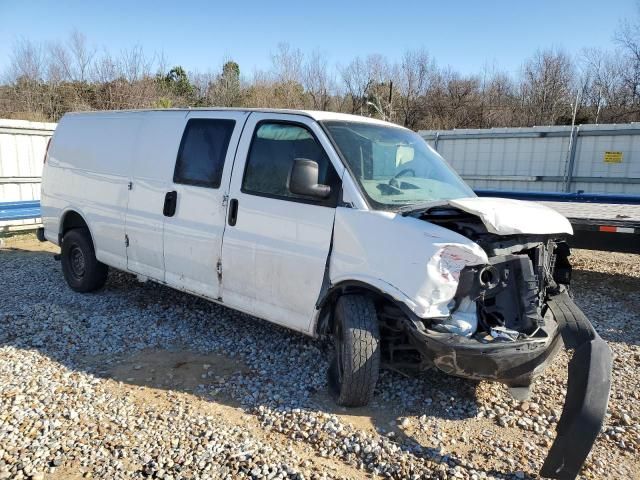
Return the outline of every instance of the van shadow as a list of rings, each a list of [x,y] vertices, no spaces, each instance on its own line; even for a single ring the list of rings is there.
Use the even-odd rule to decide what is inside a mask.
[[[310,338],[201,299],[152,283],[139,284],[132,275],[111,271],[106,286],[94,294],[79,294],[71,291],[64,282],[59,265],[49,253],[4,248],[0,252],[0,271],[12,273],[0,305],[0,346],[8,345],[22,349],[35,349],[69,369],[131,385],[191,394],[206,401],[242,408],[247,413],[259,415],[260,409],[290,412],[295,409],[339,416],[340,420],[369,431],[370,436],[383,435],[408,455],[448,467],[469,464],[470,460],[442,452],[446,440],[439,445],[406,433],[401,424],[404,417],[413,416],[431,420],[461,420],[475,417],[478,411],[477,383],[433,372],[409,379],[395,372],[383,371],[371,406],[358,409],[344,409],[336,406],[326,393],[326,369],[331,350],[330,342]],[[489,469],[484,472],[490,475],[507,475],[512,472]],[[317,443],[300,439],[317,451]],[[364,464],[366,453],[360,454]]]

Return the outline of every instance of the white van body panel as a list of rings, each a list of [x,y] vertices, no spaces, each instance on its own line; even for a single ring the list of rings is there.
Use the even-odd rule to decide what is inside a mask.
[[[82,215],[91,232],[98,260],[118,268],[126,268],[125,219],[128,197],[129,169],[135,159],[137,138],[141,123],[141,115],[135,115],[110,112],[99,116],[78,114],[65,115],[57,127],[44,170],[42,189],[42,216],[47,238],[56,243],[64,213],[68,210],[74,210]]]
[[[314,134],[329,157],[339,177],[343,176],[344,168],[323,131],[316,122],[306,116],[268,113],[252,113],[247,122],[238,148],[230,188],[229,197],[239,200],[236,226],[228,226],[225,231],[222,251],[223,265],[222,295],[225,304],[238,307],[243,306],[245,311],[295,330],[313,335],[313,323],[330,247],[335,212],[334,208],[296,202],[246,193],[242,191],[243,174],[254,131],[259,122],[266,120],[292,122],[306,126]]]
[[[477,244],[466,238],[442,227],[410,217],[382,211],[367,211],[338,207],[336,213],[333,246],[330,262],[330,279],[332,286],[348,281],[358,281],[375,287],[382,292],[402,302],[420,318],[449,316],[448,304],[453,298],[457,288],[460,271],[466,266],[486,264],[488,260],[486,254]]]

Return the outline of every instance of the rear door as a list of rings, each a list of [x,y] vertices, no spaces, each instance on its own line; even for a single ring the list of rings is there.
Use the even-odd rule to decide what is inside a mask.
[[[341,191],[340,180],[343,169],[321,128],[316,122],[306,116],[268,113],[252,113],[246,123],[236,157],[229,195],[229,209],[222,251],[222,294],[224,303],[302,332],[309,333],[322,283],[330,247],[336,205]],[[319,166],[319,183],[331,185],[332,192],[329,198],[321,200],[294,195],[288,189],[288,177],[295,158],[304,158],[316,161]]]
[[[218,264],[221,254],[222,237],[225,226],[226,198],[234,157],[240,134],[248,113],[231,111],[222,112],[196,111],[188,114],[181,129],[183,133],[176,159],[173,177],[165,194],[164,223],[164,254],[165,282],[173,287],[213,299],[220,299]]]

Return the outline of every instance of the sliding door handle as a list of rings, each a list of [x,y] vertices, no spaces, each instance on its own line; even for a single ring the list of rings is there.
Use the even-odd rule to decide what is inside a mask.
[[[235,226],[236,224],[238,212],[238,200],[236,199],[231,199],[229,204],[228,219],[228,224],[231,226]]]
[[[177,202],[177,191],[166,192],[163,209],[163,215],[167,217],[171,217],[175,214],[176,210]]]

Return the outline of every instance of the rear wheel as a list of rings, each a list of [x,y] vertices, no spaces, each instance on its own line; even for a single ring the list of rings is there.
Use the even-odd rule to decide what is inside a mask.
[[[340,405],[352,407],[364,406],[370,402],[378,379],[380,364],[379,330],[375,307],[373,301],[368,297],[361,295],[346,295],[339,298],[336,304],[333,333],[335,345],[335,353],[329,367],[329,388],[332,395]]]
[[[95,256],[95,250],[88,230],[84,228],[78,228],[68,231],[63,238],[61,252],[61,262],[64,276],[70,288],[78,292],[90,292],[99,289],[105,284],[108,271],[107,265],[99,262]]]

